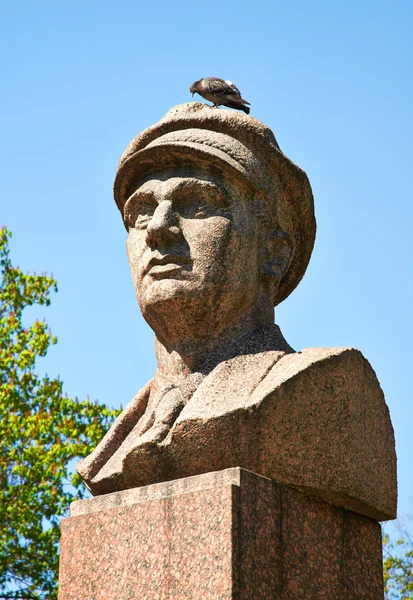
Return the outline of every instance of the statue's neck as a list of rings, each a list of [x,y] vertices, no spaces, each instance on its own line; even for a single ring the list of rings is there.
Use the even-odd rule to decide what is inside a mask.
[[[185,338],[173,343],[166,341],[155,335],[155,350],[158,363],[158,371],[166,377],[179,379],[195,372],[208,373],[219,363],[231,356],[234,345],[241,339],[258,327],[274,322],[272,313],[259,320],[254,316],[249,317],[244,315],[242,319],[216,334],[207,330],[203,336]]]

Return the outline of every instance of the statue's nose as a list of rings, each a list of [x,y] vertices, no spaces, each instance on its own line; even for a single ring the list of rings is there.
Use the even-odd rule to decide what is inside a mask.
[[[182,232],[179,223],[179,217],[173,210],[172,202],[168,200],[164,200],[160,202],[155,210],[152,218],[148,224],[147,228],[146,237],[147,244],[151,247],[169,243],[176,243],[182,240]]]

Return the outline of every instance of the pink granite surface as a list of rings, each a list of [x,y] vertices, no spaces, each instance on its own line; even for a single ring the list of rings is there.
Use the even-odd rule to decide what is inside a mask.
[[[235,468],[176,481],[107,495],[74,503],[71,517],[62,521],[62,535],[59,600],[236,600],[383,600],[380,525],[374,521],[239,468]]]

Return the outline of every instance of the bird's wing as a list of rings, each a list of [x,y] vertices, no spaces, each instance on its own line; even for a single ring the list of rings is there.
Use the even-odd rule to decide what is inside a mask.
[[[233,83],[219,78],[210,78],[204,78],[203,82],[203,86],[204,90],[219,97],[231,97],[234,99],[238,99],[242,96],[239,91]]]
[[[237,102],[244,104],[251,104],[242,98],[239,90],[232,82],[218,78],[213,77],[203,78],[201,85],[203,92],[213,96],[218,99]]]
[[[241,97],[241,93],[239,89],[236,87],[234,83],[229,80],[225,80],[225,82],[232,91],[240,97]]]
[[[226,94],[227,98],[235,100],[245,105],[249,105],[250,103],[241,97],[241,93],[239,89],[232,82],[228,80],[224,81],[226,82],[231,92]]]

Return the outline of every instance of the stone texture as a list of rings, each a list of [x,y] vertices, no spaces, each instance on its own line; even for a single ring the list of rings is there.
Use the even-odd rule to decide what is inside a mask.
[[[232,469],[225,471],[108,495],[73,503],[70,518],[62,521],[62,535],[59,600],[167,600],[222,600],[226,599],[249,600],[383,600],[380,525],[367,518],[333,506],[321,500],[241,469]]]
[[[79,463],[78,470],[94,495],[239,466],[308,491],[329,501],[375,519],[395,518],[397,497],[395,452],[392,426],[381,390],[373,370],[360,353],[352,349],[307,349],[296,354],[274,324],[274,307],[289,295],[298,284],[307,268],[315,237],[313,197],[307,175],[282,153],[272,131],[257,119],[228,110],[212,109],[199,103],[189,103],[172,108],[161,121],[138,135],[130,144],[119,162],[114,188],[115,198],[128,233],[127,253],[135,291],[142,314],[155,333],[155,348],[158,366],[153,379],[138,393],[90,457]]]
[[[219,364],[203,381],[179,415],[166,438],[157,445],[141,443],[136,427],[116,449],[113,443],[116,425],[89,461],[88,483],[95,494],[222,469],[238,465],[308,491],[336,504],[379,520],[395,518],[397,501],[396,472],[393,431],[384,398],[376,377],[368,362],[355,349],[308,349],[298,353],[284,353],[263,349],[263,341],[258,340],[255,346],[250,340],[249,354],[243,353]],[[104,451],[112,455],[100,471],[94,463]]]

